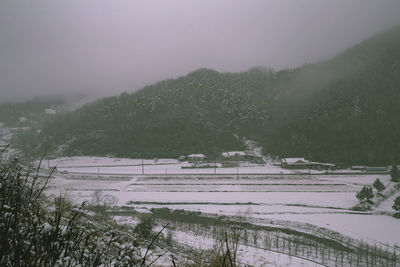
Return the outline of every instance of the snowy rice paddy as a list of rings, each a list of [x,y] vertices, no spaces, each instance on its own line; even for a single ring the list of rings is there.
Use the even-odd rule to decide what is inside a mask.
[[[261,223],[283,225],[287,222],[295,222],[300,230],[304,223],[336,231],[356,239],[392,245],[400,245],[400,221],[390,216],[393,212],[390,208],[393,202],[394,196],[383,202],[371,212],[356,212],[350,209],[358,203],[355,194],[365,185],[371,185],[377,177],[386,185],[390,184],[390,175],[361,175],[353,174],[341,175],[337,174],[323,175],[319,172],[314,172],[309,175],[307,171],[302,175],[274,166],[266,166],[231,168],[188,169],[180,167],[189,165],[171,159],[142,160],[84,157],[54,159],[47,163],[51,166],[58,164],[59,172],[51,182],[48,194],[65,194],[77,203],[86,200],[90,200],[95,190],[101,190],[104,194],[116,196],[119,206],[129,206],[139,209],[150,209],[154,207],[167,207],[171,209],[182,209],[206,213],[233,216],[241,215]]]

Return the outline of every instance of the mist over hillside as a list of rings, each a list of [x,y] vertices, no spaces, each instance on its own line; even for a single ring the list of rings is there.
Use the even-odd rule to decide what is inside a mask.
[[[293,154],[310,156],[315,159],[325,161],[373,164],[386,164],[399,161],[399,141],[400,109],[398,104],[400,100],[400,36],[400,28],[398,27],[376,36],[350,49],[332,60],[309,67],[309,78],[314,72],[315,82],[307,78],[308,86],[299,89],[313,92],[298,107],[288,110],[285,117],[278,117],[270,136],[264,141],[265,149],[271,153],[286,155]]]
[[[256,68],[240,73],[221,73],[208,69],[200,69],[180,78],[162,81],[131,94],[124,93],[118,96],[106,98],[86,105],[73,112],[62,114],[47,122],[40,133],[33,131],[20,137],[26,151],[41,152],[50,147],[59,153],[69,155],[113,155],[123,157],[176,157],[182,154],[195,153],[205,153],[212,156],[224,150],[243,149],[243,138],[256,140],[263,144],[265,153],[281,156],[305,156],[314,160],[345,163],[384,164],[399,161],[400,115],[400,45],[400,27],[396,27],[361,43],[331,60],[294,69],[275,72],[268,69]],[[41,146],[34,146],[26,139],[39,141]]]

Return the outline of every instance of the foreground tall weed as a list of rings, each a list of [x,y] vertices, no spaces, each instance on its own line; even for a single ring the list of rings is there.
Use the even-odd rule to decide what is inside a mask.
[[[39,168],[36,170],[24,168],[15,160],[4,164],[0,163],[0,266],[131,266],[137,266],[141,261],[134,234],[127,232],[121,232],[112,224],[105,222],[94,221],[91,217],[86,215],[82,206],[75,208],[61,197],[48,199],[43,193],[50,178],[39,177]]]

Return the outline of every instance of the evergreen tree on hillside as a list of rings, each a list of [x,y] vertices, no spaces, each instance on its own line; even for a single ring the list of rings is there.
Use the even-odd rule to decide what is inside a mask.
[[[376,179],[373,184],[373,187],[379,192],[380,192],[385,189],[385,187],[382,182],[378,179]]]
[[[357,193],[356,197],[358,198],[361,203],[368,202],[369,202],[372,197],[373,199],[373,191],[371,187],[369,186],[364,186],[361,191]]]

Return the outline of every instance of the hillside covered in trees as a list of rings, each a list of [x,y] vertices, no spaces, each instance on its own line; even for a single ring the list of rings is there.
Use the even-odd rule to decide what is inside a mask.
[[[20,137],[26,150],[38,153],[50,148],[63,154],[108,155],[123,157],[173,157],[190,153],[203,153],[215,155],[222,150],[243,149],[243,138],[253,139],[262,143],[265,153],[281,156],[307,156],[313,160],[357,164],[386,164],[400,161],[400,26],[363,42],[330,60],[316,64],[306,65],[296,69],[276,72],[270,69],[256,68],[240,73],[221,73],[207,69],[200,69],[180,78],[163,81],[130,94],[124,93],[118,96],[106,98],[86,105],[73,112],[61,114],[46,122],[39,133],[35,130]],[[35,146],[26,140],[40,140],[41,146]]]
[[[127,157],[176,157],[183,154],[198,153],[215,154],[223,150],[242,149],[243,145],[241,137],[258,134],[261,124],[268,120],[268,110],[264,109],[268,101],[273,101],[275,93],[274,88],[274,73],[262,70],[256,69],[240,74],[223,74],[207,69],[201,69],[186,76],[173,80],[167,80],[145,88],[133,94],[124,93],[118,96],[103,99],[85,106],[75,111],[57,116],[46,124],[36,138],[42,140],[42,147],[65,144],[64,152],[68,154],[112,155]]]
[[[282,111],[283,116],[276,116],[275,121],[271,123],[271,131],[267,134],[268,138],[264,140],[265,149],[271,153],[288,156],[294,154],[310,156],[314,160],[360,164],[386,164],[400,161],[400,69],[400,26],[362,43],[350,49],[332,60],[316,65],[305,67],[309,69],[310,79],[307,87],[303,87],[302,83],[295,80],[298,86],[296,89],[301,92],[308,89],[312,93],[305,99],[286,112]]]
[[[12,102],[4,103],[0,103],[0,122],[4,124],[9,127],[17,126],[20,122],[21,117],[25,118],[29,120],[34,120],[36,121],[42,119],[44,116],[46,109],[55,108],[62,106],[65,103],[61,100],[33,100],[17,103],[10,103]]]

